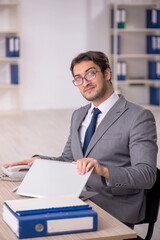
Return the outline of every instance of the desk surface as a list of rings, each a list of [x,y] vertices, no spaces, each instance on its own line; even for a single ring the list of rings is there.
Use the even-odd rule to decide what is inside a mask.
[[[72,234],[55,236],[35,238],[31,238],[29,239],[44,240],[51,240],[49,239],[56,240],[108,240],[106,239],[113,240],[118,240],[125,239],[136,238],[136,233],[132,230],[113,217],[105,211],[90,201],[88,199],[88,202],[98,214],[98,231],[94,232]],[[17,238],[16,236],[8,226],[3,220],[2,217],[2,213],[3,203],[5,200],[16,199],[20,199],[24,198],[10,191],[15,187],[19,185],[19,183],[13,182],[4,181],[0,181],[0,215],[1,213],[0,220],[0,239],[3,240],[10,240],[8,239],[16,240]]]

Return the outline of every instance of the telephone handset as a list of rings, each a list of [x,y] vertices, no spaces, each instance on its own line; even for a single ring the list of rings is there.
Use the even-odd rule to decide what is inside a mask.
[[[16,181],[22,181],[25,176],[27,173],[30,167],[27,165],[15,165],[17,166],[7,167],[9,168],[1,167],[2,173],[1,177],[0,175],[1,180]]]

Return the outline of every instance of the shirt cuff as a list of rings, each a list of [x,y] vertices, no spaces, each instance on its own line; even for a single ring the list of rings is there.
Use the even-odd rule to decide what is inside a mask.
[[[101,176],[101,180],[103,184],[107,187],[109,186],[109,179],[108,181],[105,177]]]

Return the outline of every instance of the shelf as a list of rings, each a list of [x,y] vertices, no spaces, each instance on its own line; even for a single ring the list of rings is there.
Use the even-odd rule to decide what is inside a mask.
[[[147,35],[157,35],[152,44],[154,43],[154,49],[159,50],[158,44],[160,32],[160,26],[158,25],[158,21],[156,13],[154,14],[154,18],[157,25],[153,24],[153,26],[159,26],[159,28],[146,28],[147,24],[151,27],[149,15],[146,9],[154,9],[158,8],[159,0],[141,1],[121,1],[116,0],[111,3],[109,10],[109,23],[110,28],[109,35],[110,50],[114,53],[109,55],[112,65],[113,72],[112,76],[112,80],[114,88],[117,89],[129,99],[132,101],[133,100],[137,103],[141,103],[148,104],[150,101],[150,94],[149,87],[152,86],[158,89],[160,88],[160,80],[154,80],[148,79],[147,80],[148,76],[153,76],[151,70],[152,60],[155,70],[155,76],[159,76],[159,65],[155,65],[154,64],[159,64],[158,61],[160,61],[160,53],[156,54],[148,54],[147,46],[148,42]],[[126,80],[118,80],[118,78],[122,78],[126,75]],[[125,27],[123,28],[118,28],[118,26]],[[156,108],[160,107],[160,106],[155,106]]]
[[[151,111],[156,110],[160,111],[159,110],[160,106],[154,105],[143,104],[142,106],[146,108],[146,109],[150,109]]]
[[[127,58],[126,59],[128,58],[129,59],[139,58],[144,59],[159,58],[158,59],[160,58],[160,54],[122,54],[116,55],[118,54],[112,54],[111,57],[113,58],[120,59],[124,58],[123,59]]]
[[[18,4],[16,0],[15,2],[11,3],[12,2],[9,3],[5,2],[1,2],[0,5],[0,7],[11,7],[19,5]]]
[[[0,29],[0,34],[3,35],[19,35],[19,30],[15,29],[8,30],[2,29]]]
[[[136,85],[140,84],[138,85],[145,84],[152,85],[153,83],[153,85],[157,84],[155,85],[159,84],[160,86],[160,80],[156,80],[144,79],[131,79],[133,80],[129,79],[125,79],[127,80],[119,81],[120,80],[117,81],[118,85],[122,85],[133,84],[138,84]]]
[[[6,62],[10,63],[14,62],[18,63],[20,60],[20,58],[18,57],[0,57],[0,62]]]
[[[5,57],[11,55],[9,54],[13,51],[12,55],[19,56],[19,52],[21,52],[21,46],[16,39],[21,39],[20,12],[21,11],[20,6],[20,0],[0,0],[0,39],[1,43],[0,54],[0,80],[1,78],[0,85],[0,114],[11,114],[20,113],[22,109],[21,108],[21,95],[22,97],[21,90],[22,86],[21,85],[21,57]],[[6,39],[8,37],[13,37],[12,40],[14,41],[7,42]],[[13,84],[10,82],[18,82],[18,84]],[[15,67],[10,65],[15,64]],[[7,50],[6,48],[7,45]]]
[[[0,89],[16,89],[20,88],[20,84],[15,85],[17,84],[11,84],[7,83],[9,84],[5,83],[7,84],[3,83],[5,84],[0,83]]]
[[[156,6],[157,6],[157,2],[151,1],[153,2],[149,2],[147,3],[146,1],[144,2],[145,1],[141,2],[125,2],[127,3],[123,2],[118,2],[118,1],[114,3],[111,3],[112,6],[121,6],[121,7],[125,6],[128,7],[126,6],[131,7],[131,6],[136,7],[141,6],[142,7],[146,6],[147,7],[151,7],[155,5]]]
[[[137,33],[135,32],[140,33],[148,33],[155,32],[153,33],[158,32],[160,33],[160,28],[127,28],[129,29],[125,28],[123,29],[117,28],[113,29],[111,29],[111,32],[114,33]]]
[[[0,116],[7,115],[15,115],[16,114],[17,115],[22,113],[22,110],[20,109],[15,109],[9,110],[11,109],[7,110],[1,110],[0,112]]]

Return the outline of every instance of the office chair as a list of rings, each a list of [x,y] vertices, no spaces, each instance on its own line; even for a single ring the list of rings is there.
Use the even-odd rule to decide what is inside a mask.
[[[160,198],[160,169],[157,168],[157,176],[156,181],[154,185],[151,189],[147,189],[146,191],[147,195],[146,200],[146,208],[145,219],[137,224],[149,223],[148,224],[148,228],[146,237],[143,239],[142,238],[138,236],[137,240],[139,239],[140,240],[150,240],[152,237],[154,229],[154,225],[157,220],[159,208]]]

